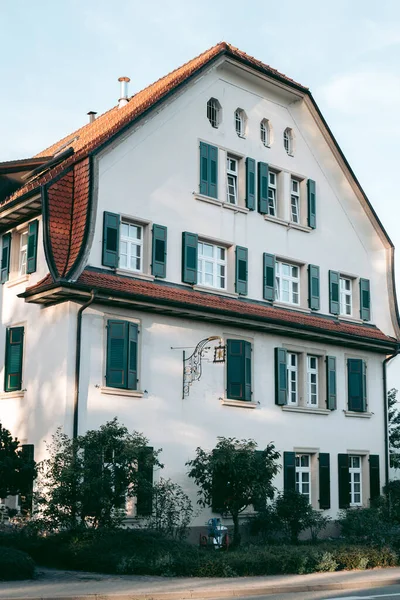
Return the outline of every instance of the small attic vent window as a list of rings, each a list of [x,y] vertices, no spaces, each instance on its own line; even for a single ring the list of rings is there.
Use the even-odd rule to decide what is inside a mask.
[[[210,98],[207,103],[207,117],[212,127],[216,128],[220,125],[221,121],[221,106],[218,100],[214,98]]]
[[[286,128],[283,135],[284,147],[288,155],[293,156],[293,133],[292,129],[288,128]]]
[[[56,152],[55,152],[53,156],[56,156],[63,152],[66,149],[72,145],[70,144],[72,144],[79,139],[79,136],[75,136],[75,137],[71,139],[58,148]]]

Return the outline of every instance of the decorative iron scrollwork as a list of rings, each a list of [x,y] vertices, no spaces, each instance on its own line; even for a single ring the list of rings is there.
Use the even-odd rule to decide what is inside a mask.
[[[225,347],[223,344],[223,339],[218,336],[212,336],[200,341],[197,345],[193,353],[187,358],[184,350],[183,355],[183,388],[182,399],[189,395],[190,387],[194,381],[200,381],[202,374],[202,362],[206,354],[210,349],[209,343],[218,340],[219,344],[214,350],[213,363],[221,363],[225,362]]]

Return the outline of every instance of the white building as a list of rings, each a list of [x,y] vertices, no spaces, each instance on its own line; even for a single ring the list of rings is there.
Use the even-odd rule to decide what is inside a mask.
[[[37,461],[44,457],[45,444],[58,425],[71,435],[95,428],[116,416],[128,429],[142,431],[156,449],[162,447],[163,475],[179,482],[196,500],[196,490],[186,474],[185,462],[194,457],[195,447],[213,448],[219,436],[252,437],[263,448],[272,440],[282,455],[282,470],[276,481],[277,488],[300,489],[314,506],[334,516],[342,505],[366,505],[381,489],[387,479],[385,360],[397,351],[399,328],[393,273],[393,246],[307,88],[223,42],[130,98],[122,91],[120,104],[31,159],[0,164],[1,226],[3,234],[0,366],[4,371],[0,410],[1,423],[27,444],[33,444]],[[183,392],[183,349],[187,358],[200,341],[217,335],[226,349],[226,364],[203,361],[202,377]],[[203,524],[212,511],[203,511],[194,524]],[[213,339],[207,357],[220,342]]]

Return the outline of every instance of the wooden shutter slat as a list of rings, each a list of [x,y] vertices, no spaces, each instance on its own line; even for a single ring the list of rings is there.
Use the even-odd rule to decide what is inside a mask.
[[[269,168],[267,163],[262,162],[258,162],[258,211],[262,214],[268,214],[268,187],[269,183],[268,176]]]
[[[313,310],[320,310],[320,271],[319,266],[308,264],[308,280],[309,302],[309,308]]]
[[[308,197],[308,226],[313,229],[317,228],[316,227],[316,184],[314,180],[308,179],[307,185]]]
[[[326,368],[327,390],[327,408],[330,410],[335,410],[337,406],[337,399],[336,376],[336,357],[328,356],[326,358]]]
[[[365,412],[366,410],[366,373],[365,364],[362,359],[347,359],[348,377],[348,411]]]
[[[197,234],[186,232],[182,232],[182,281],[192,285],[197,283],[197,274],[198,252],[198,238]]]
[[[22,371],[23,351],[24,329],[23,327],[14,327],[12,328],[7,328],[6,333],[5,367],[5,379],[4,388],[6,392],[17,391],[22,389]]]
[[[247,157],[246,160],[246,207],[250,210],[255,210],[256,198],[256,163],[254,159]]]
[[[166,277],[167,253],[167,227],[160,225],[154,224],[152,230],[152,273],[155,277],[164,278]]]
[[[119,246],[120,224],[120,215],[118,214],[107,212],[105,210],[103,221],[103,238],[102,265],[114,268],[118,268],[119,258]]]
[[[35,221],[30,222],[28,228],[27,256],[27,273],[30,274],[36,271],[37,265],[37,253],[38,231],[38,220],[33,220]]]
[[[296,487],[295,460],[295,452],[284,452],[284,491],[286,492],[291,491],[295,491]]]
[[[236,258],[235,281],[235,289],[236,293],[243,295],[247,295],[248,291],[248,251],[246,247],[236,246]]]
[[[148,516],[152,514],[153,494],[153,465],[150,459],[153,452],[153,447],[144,447],[141,455],[138,460],[138,472],[139,478],[136,499],[136,512],[138,516]]]
[[[339,506],[340,509],[344,509],[349,507],[350,501],[350,492],[349,469],[349,456],[346,454],[338,454],[338,484]]]
[[[227,341],[227,395],[228,399],[250,401],[251,399],[251,343],[243,340],[229,339]]]
[[[371,317],[370,312],[370,281],[367,279],[360,278],[359,286],[360,288],[360,318],[364,321],[369,321]]]
[[[380,478],[380,474],[379,455],[369,455],[369,466],[370,488],[370,503],[380,497],[381,493]]]
[[[330,457],[329,453],[320,453],[319,456],[319,507],[322,509],[329,509],[331,505],[330,496]]]
[[[282,406],[287,404],[287,394],[288,390],[287,385],[287,353],[286,349],[278,347],[274,349],[275,357],[275,403]]]
[[[263,255],[263,299],[273,302],[275,298],[275,256],[271,254],[265,253]]]
[[[339,287],[339,282],[340,278],[339,273],[335,271],[329,270],[329,299],[330,313],[333,314],[338,315],[340,310]]]
[[[2,248],[1,271],[1,283],[7,282],[9,278],[10,261],[11,239],[11,233],[7,233],[2,236]]]

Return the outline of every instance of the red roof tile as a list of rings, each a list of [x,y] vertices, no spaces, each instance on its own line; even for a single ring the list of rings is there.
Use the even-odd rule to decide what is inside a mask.
[[[352,336],[356,338],[361,338],[395,344],[396,340],[386,335],[375,326],[347,323],[334,318],[302,313],[287,309],[279,308],[260,302],[254,302],[244,299],[233,299],[220,295],[196,291],[192,289],[154,282],[150,282],[89,269],[85,269],[77,281],[67,285],[73,287],[83,287],[103,291],[126,294],[135,299],[140,299],[165,303],[172,303],[178,306],[185,306],[193,309],[211,311],[216,314],[221,313],[227,313],[244,318],[254,319],[295,326],[311,328],[316,331],[337,335]],[[23,296],[37,293],[57,286],[49,275],[33,287],[28,288]]]

